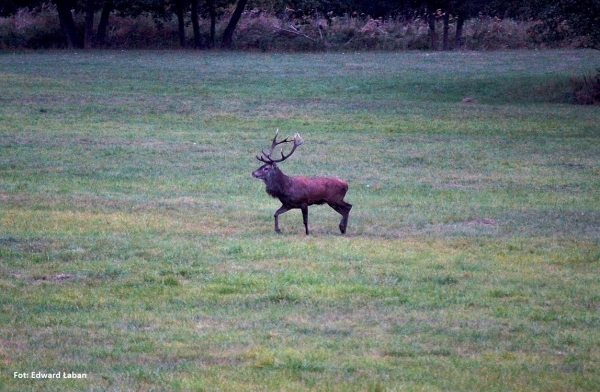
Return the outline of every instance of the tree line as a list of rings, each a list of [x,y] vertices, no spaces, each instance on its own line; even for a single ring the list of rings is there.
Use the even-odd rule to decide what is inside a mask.
[[[218,19],[227,15],[229,20],[220,37],[220,46],[226,48],[231,47],[237,25],[245,9],[255,9],[285,15],[291,19],[320,14],[327,19],[337,15],[353,15],[357,17],[386,18],[425,19],[428,25],[431,49],[449,49],[449,24],[454,22],[455,46],[460,48],[465,20],[483,15],[493,17],[523,20],[539,20],[538,28],[550,41],[579,37],[585,38],[586,46],[600,49],[600,0],[298,0],[81,0],[51,0],[56,8],[57,17],[67,46],[73,48],[103,47],[111,15],[134,18],[143,15],[150,15],[158,21],[174,18],[178,21],[179,42],[182,47],[186,47],[186,24],[191,24],[193,33],[193,44],[196,48],[217,46],[216,25]],[[24,8],[33,9],[41,7],[48,0],[3,0],[0,4],[0,17],[9,17]],[[207,43],[202,42],[199,18],[210,21],[210,32]],[[75,22],[74,15],[83,16],[84,24],[80,28]],[[441,34],[441,48],[438,43]]]

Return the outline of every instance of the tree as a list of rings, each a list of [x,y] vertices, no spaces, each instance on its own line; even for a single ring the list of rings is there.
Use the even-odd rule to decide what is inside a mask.
[[[110,14],[114,8],[114,2],[110,0],[104,2],[104,4],[101,11],[100,20],[97,28],[96,45],[101,46],[105,45],[106,30],[108,26],[109,18]]]
[[[82,47],[82,43],[79,41],[73,17],[71,10],[75,4],[69,0],[54,0],[55,5],[56,4],[60,25],[67,42],[67,46],[70,48],[78,48]]]
[[[217,12],[216,11],[215,0],[206,0],[207,2],[208,11],[210,19],[210,34],[208,47],[213,48],[215,45],[216,23]]]
[[[434,0],[428,0],[427,3],[427,20],[429,31],[430,44],[432,50],[437,50],[438,44],[437,46],[438,39],[436,31],[436,16],[438,3]]]
[[[441,18],[443,27],[442,36],[442,50],[451,50],[449,33],[450,21],[450,16],[453,16],[455,20],[455,37],[454,48],[458,49],[463,46],[463,30],[464,24],[467,19],[481,13],[487,2],[486,0],[425,0],[426,10],[431,46],[431,50],[437,50],[439,45],[438,42],[438,35],[436,31],[436,21]],[[423,3],[418,1],[413,4]]]
[[[482,12],[487,2],[484,0],[452,0],[450,3],[450,8],[456,20],[455,35],[455,49],[461,49],[464,43],[463,38],[463,29],[465,21],[472,17],[477,15]]]
[[[231,0],[205,0],[201,1],[197,0],[192,0],[192,23],[194,31],[194,39],[195,47],[199,48],[204,45],[209,48],[213,48],[215,46],[216,26],[218,16],[222,15],[224,9],[225,9],[231,4]],[[209,36],[207,42],[203,43],[200,35],[199,24],[196,26],[198,22],[198,15],[200,15],[204,18],[208,18],[210,22]]]
[[[450,15],[452,12],[451,4],[453,3],[449,0],[427,0],[426,5],[427,21],[429,30],[430,46],[432,50],[438,50],[438,35],[436,31],[436,21],[441,18],[443,23],[442,38],[442,50],[449,50],[449,27]]]
[[[321,17],[344,14],[361,17],[400,17],[408,19],[416,17],[424,18],[428,23],[430,47],[434,50],[441,49],[461,48],[463,44],[463,28],[465,21],[479,14],[528,20],[538,20],[535,32],[547,42],[570,40],[581,46],[600,49],[600,0],[128,0],[50,0],[55,5],[66,45],[71,48],[88,48],[104,46],[110,15],[115,12],[124,17],[135,18],[143,14],[153,16],[158,27],[162,20],[177,19],[179,42],[182,48],[186,46],[186,24],[191,22],[193,29],[193,44],[195,48],[214,47],[217,19],[233,6],[234,10],[221,38],[221,47],[228,48],[232,47],[233,36],[243,12],[248,5],[277,13],[291,11],[296,17],[309,15]],[[23,8],[34,9],[49,0],[0,0],[0,17],[11,16]],[[208,38],[202,37],[199,17],[210,20],[210,32]],[[452,22],[455,27],[454,46],[449,35]],[[85,23],[82,30],[74,21],[83,19]],[[96,13],[101,15],[95,32],[94,30]],[[437,31],[441,23],[442,32]]]
[[[103,1],[93,0],[54,0],[53,2],[56,6],[59,20],[68,48],[90,48],[104,45],[109,18],[110,14],[115,7],[115,2],[125,2],[118,0],[107,0]],[[85,23],[83,34],[77,31],[72,10],[76,12],[83,12]],[[94,32],[94,17],[97,10],[101,10],[101,14],[96,34]],[[31,4],[36,3],[33,0]]]
[[[84,39],[83,46],[87,49],[91,48],[95,44],[93,28],[94,20],[95,7],[94,0],[86,0],[84,7],[85,11],[85,20]]]
[[[538,28],[543,33],[546,40],[550,41],[579,38],[583,40],[580,45],[600,50],[600,0],[551,0],[545,2],[545,7],[541,6],[542,22]]]
[[[184,14],[186,6],[185,0],[174,0],[174,4],[173,4],[178,21],[178,30],[180,45],[183,49],[186,45],[185,38],[185,29]]]
[[[236,7],[225,30],[222,37],[222,41],[221,46],[224,48],[231,48],[233,40],[233,34],[236,28],[240,18],[248,1],[249,0],[238,0]]]
[[[194,47],[195,49],[199,49],[201,45],[200,30],[199,22],[198,17],[198,0],[191,0],[191,16],[194,38]]]
[[[443,28],[442,49],[443,51],[449,50],[449,29],[450,7],[450,0],[444,0],[441,5],[442,18],[443,22]]]

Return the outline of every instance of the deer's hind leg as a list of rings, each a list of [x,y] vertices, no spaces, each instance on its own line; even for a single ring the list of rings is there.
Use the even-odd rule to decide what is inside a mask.
[[[348,224],[349,213],[352,207],[352,205],[343,201],[341,203],[335,204],[327,204],[337,212],[342,215],[342,220],[340,221],[339,228],[342,234],[346,234],[347,222]]]

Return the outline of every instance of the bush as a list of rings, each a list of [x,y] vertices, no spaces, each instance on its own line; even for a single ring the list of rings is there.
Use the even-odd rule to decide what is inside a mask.
[[[14,49],[18,48],[31,49],[43,49],[66,48],[67,45],[61,29],[55,5],[45,4],[38,9],[21,9],[15,15],[5,18],[0,18],[0,49]],[[109,20],[109,25],[106,32],[105,47],[128,49],[144,49],[177,48],[179,44],[177,21],[163,20],[159,23],[148,15],[142,15],[135,18],[124,17],[112,14]],[[74,18],[78,31],[83,32],[84,19],[82,14],[75,14]]]
[[[0,18],[0,49],[5,49],[26,48],[33,49],[58,48],[66,46],[65,42],[56,13],[55,7],[49,4],[45,4],[35,11],[31,11],[27,9],[21,9],[13,16],[6,18]]]
[[[248,11],[240,21],[234,42],[234,47],[240,49],[281,50],[396,50],[429,49],[430,43],[428,25],[424,19],[418,18],[408,20],[401,18],[373,19],[369,17],[357,17],[348,14],[336,17],[315,15],[311,17],[304,17],[292,20],[281,19],[272,14]],[[480,17],[468,20],[464,25],[463,49],[472,50],[490,50],[527,48],[535,46],[534,40],[529,31],[531,23],[504,19]],[[451,23],[449,27],[449,46],[454,48],[455,24]],[[440,40],[443,26],[439,20],[435,26]]]
[[[529,48],[535,45],[529,32],[531,22],[519,22],[509,19],[505,19],[482,17],[467,20],[464,27],[465,43],[465,49],[482,50],[517,49]]]
[[[179,41],[176,21],[162,20],[160,24],[151,17],[147,15],[142,15],[136,18],[131,18],[111,15],[106,33],[105,46],[110,48],[129,49],[170,49],[179,47]]]
[[[571,78],[571,84],[575,100],[581,104],[592,105],[596,105],[600,104],[600,67],[597,71],[596,75],[589,76],[585,76],[578,78]]]
[[[429,49],[431,45],[427,22],[421,18],[408,19],[400,17],[375,19],[354,14],[340,15],[314,13],[297,16],[286,14],[279,15],[254,9],[244,12],[235,34],[233,48],[243,50],[280,51],[367,50],[396,50]],[[0,19],[0,48],[58,48],[66,46],[54,5],[46,4],[36,10],[23,9],[13,16]],[[124,49],[151,49],[179,47],[177,22],[176,18],[156,20],[145,13],[135,18],[120,16],[114,13],[110,17],[105,39],[105,47]],[[508,19],[478,17],[465,21],[462,49],[475,50],[517,49],[546,45],[535,33],[535,22],[519,22]],[[207,44],[211,22],[205,19],[200,19],[202,41]],[[231,10],[219,19],[216,28],[218,38],[228,22]],[[455,20],[451,19],[449,27],[449,48],[455,47]],[[193,48],[193,35],[190,23],[186,27],[187,46]],[[78,31],[83,32],[83,15],[75,14]],[[443,26],[440,18],[436,25],[437,35],[441,41]]]

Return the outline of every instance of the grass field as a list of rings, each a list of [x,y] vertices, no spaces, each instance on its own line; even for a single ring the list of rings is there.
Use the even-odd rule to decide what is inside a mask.
[[[510,52],[279,54],[168,52],[0,52],[0,391],[55,390],[356,391],[593,391],[600,383],[600,108],[569,104],[569,78],[595,70],[600,62],[599,51],[522,51]],[[299,132],[306,141],[281,168],[288,174],[338,176],[350,184],[346,200],[353,204],[346,236],[338,234],[339,215],[326,206],[309,208],[310,235],[305,237],[300,210],[281,215],[282,234],[273,233],[273,213],[279,206],[249,174],[260,165],[253,156],[268,145],[277,127],[284,136]],[[32,379],[32,375],[59,373],[61,379]],[[64,378],[85,373],[86,379]]]

